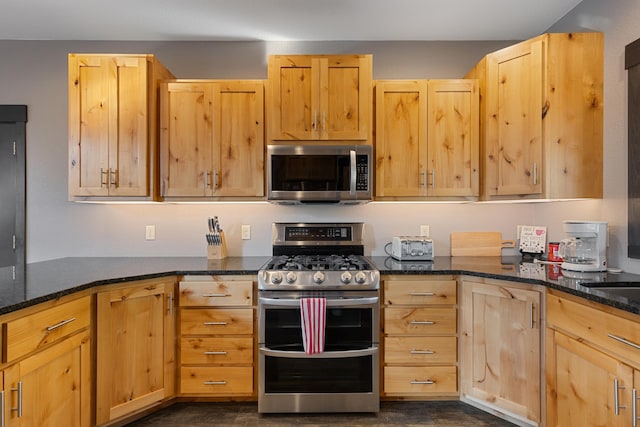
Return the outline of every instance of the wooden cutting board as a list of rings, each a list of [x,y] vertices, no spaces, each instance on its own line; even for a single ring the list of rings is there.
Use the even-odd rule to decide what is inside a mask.
[[[452,232],[450,245],[451,251],[451,256],[502,256],[502,248],[515,248],[515,240],[504,240],[500,232]]]

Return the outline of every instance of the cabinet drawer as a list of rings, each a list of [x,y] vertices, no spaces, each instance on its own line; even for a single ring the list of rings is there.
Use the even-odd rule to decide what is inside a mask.
[[[387,308],[384,309],[384,333],[389,334],[455,334],[457,326],[457,310],[453,308]]]
[[[91,297],[88,296],[66,303],[7,322],[3,324],[3,334],[6,338],[3,359],[6,363],[53,342],[63,337],[89,326],[90,320],[90,305]]]
[[[180,326],[182,335],[203,335],[226,334],[253,334],[253,309],[233,308],[221,308],[219,309],[185,309],[181,310],[181,319]]]
[[[433,304],[456,304],[457,300],[457,284],[455,280],[427,281],[384,280],[384,304],[391,305],[410,305]]]
[[[179,302],[180,306],[252,306],[252,301],[253,285],[252,281],[208,281],[204,282],[180,282],[179,286],[180,290]]]
[[[547,299],[547,325],[552,328],[561,330],[577,337],[582,341],[593,345],[607,352],[626,359],[629,363],[633,364],[636,368],[640,368],[640,344],[640,323],[585,305],[556,296],[550,294]]]
[[[251,364],[253,361],[253,337],[195,337],[191,338],[183,337],[181,340],[180,352],[182,364]]]
[[[384,392],[388,394],[394,393],[405,394],[428,394],[453,393],[457,392],[457,370],[455,366],[444,366],[440,367],[384,367]]]
[[[228,395],[241,394],[253,394],[253,367],[181,367],[181,393],[186,394]]]
[[[401,363],[422,364],[426,363],[455,364],[457,361],[457,337],[453,336],[439,337],[384,337],[384,363]]]

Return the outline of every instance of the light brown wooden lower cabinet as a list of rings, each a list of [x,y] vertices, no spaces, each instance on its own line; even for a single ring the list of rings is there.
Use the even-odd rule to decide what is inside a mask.
[[[98,425],[124,417],[174,396],[175,392],[175,315],[174,298],[176,281],[174,277],[132,282],[97,293],[96,358],[96,421]]]
[[[44,427],[57,427],[61,426],[78,427],[87,427],[92,425],[91,414],[91,364],[89,331],[82,332],[65,339],[44,350],[15,363],[4,370],[4,384],[5,402],[4,413],[7,426]]]
[[[461,280],[461,321],[460,330],[461,400],[465,401],[502,416],[521,425],[538,425],[542,419],[542,371],[541,356],[544,313],[542,292],[536,286],[500,280],[464,277]]]
[[[547,376],[547,427],[575,425],[586,426],[628,427],[640,425],[640,419],[633,420],[634,414],[638,415],[640,402],[633,399],[634,394],[639,395],[640,381],[640,317],[558,292],[547,296],[548,317],[546,362]]]

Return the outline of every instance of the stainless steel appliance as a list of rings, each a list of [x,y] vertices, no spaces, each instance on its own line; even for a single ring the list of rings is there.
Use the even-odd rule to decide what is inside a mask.
[[[607,270],[606,254],[607,246],[607,222],[592,221],[567,220],[563,222],[563,230],[570,237],[565,239],[561,240],[558,251],[558,255],[563,259],[561,266],[563,270],[586,272],[598,272]]]
[[[353,204],[370,202],[372,198],[372,147],[368,145],[267,145],[267,197],[270,202],[281,204],[318,203],[332,203]]]
[[[273,227],[273,257],[258,273],[259,380],[258,410],[262,413],[286,412],[379,412],[379,329],[379,273],[363,255],[363,223],[337,224],[313,223],[275,223]],[[323,352],[309,355],[303,350],[300,299],[307,297],[324,298],[326,302],[325,343]]]
[[[414,261],[432,261],[434,256],[433,245],[432,239],[420,236],[410,237],[412,236],[400,236],[393,238],[391,248],[391,256],[395,259],[401,261],[405,261],[409,260]]]

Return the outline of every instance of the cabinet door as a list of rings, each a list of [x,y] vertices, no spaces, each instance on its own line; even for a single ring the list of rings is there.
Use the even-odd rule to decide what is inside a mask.
[[[349,56],[333,55],[315,57],[308,55],[292,55],[288,56],[270,56],[269,61],[269,140],[369,140],[371,115],[372,60],[370,55],[353,55]]]
[[[540,293],[536,291],[501,285],[496,285],[465,281],[462,285],[462,302],[461,361],[462,365],[461,386],[462,394],[478,401],[485,402],[532,421],[539,422],[541,393],[540,384],[540,347]]]
[[[426,121],[427,105],[427,81],[380,81],[376,83],[376,197],[399,196],[426,196],[427,125]]]
[[[488,195],[513,195],[542,193],[542,103],[543,81],[542,77],[543,57],[543,42],[539,40],[534,42],[525,42],[499,51],[487,56],[486,95],[486,156],[484,160],[486,165],[486,189]]]
[[[264,196],[264,91],[262,81],[245,82],[239,81],[228,82],[216,84],[213,94],[214,115],[213,136],[213,173],[212,195],[217,196]]]
[[[631,390],[633,382],[633,371],[630,367],[607,355],[591,348],[558,332],[550,331],[552,335],[550,353],[554,356],[548,357],[547,376],[549,382],[548,399],[547,426],[608,426],[615,427],[630,426],[632,418]],[[614,388],[617,380],[618,388]],[[616,413],[616,402],[618,408]]]
[[[144,282],[127,287],[97,294],[97,389],[96,416],[98,425],[128,414],[174,395],[175,371],[175,326],[173,300],[174,282],[165,280]]]
[[[471,197],[479,195],[479,94],[476,80],[430,80],[428,84],[428,120],[427,124],[428,136],[428,178],[427,187],[429,196],[452,196]]]
[[[318,122],[321,138],[333,140],[369,140],[371,116],[372,66],[371,57],[366,55],[354,55],[352,56],[330,56],[320,60],[320,80],[319,85],[320,89]]]
[[[212,85],[207,83],[196,83],[176,82],[161,85],[161,161],[162,195],[166,197],[179,196],[204,196],[210,194],[213,181],[211,176],[212,142],[213,101],[211,97]]]
[[[89,332],[84,332],[66,339],[50,347],[11,366],[4,371],[5,379],[5,415],[8,425],[17,426],[49,426],[53,427],[64,426],[91,426],[91,367]]]
[[[125,56],[69,55],[69,191],[71,196],[147,196],[149,192],[148,172],[150,167],[148,156],[149,147],[147,58],[143,56]]]
[[[86,57],[70,55],[69,60],[69,171],[69,194],[75,196],[108,196],[109,156],[110,106],[110,91],[112,86],[108,59],[95,56]]]
[[[297,139],[308,140],[317,138],[316,128],[319,88],[313,84],[312,57],[304,55],[295,55],[291,56],[270,56],[268,67],[269,100],[270,104],[269,113],[269,128],[270,140],[293,140]]]

